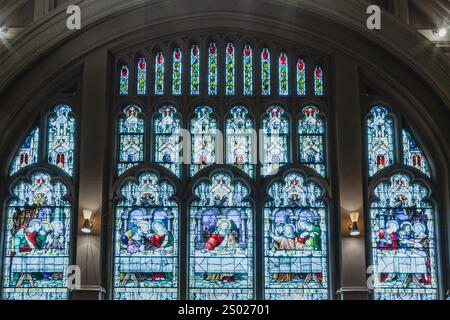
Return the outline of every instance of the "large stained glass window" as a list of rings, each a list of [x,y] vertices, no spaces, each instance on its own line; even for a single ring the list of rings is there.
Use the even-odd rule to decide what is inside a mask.
[[[264,137],[263,144],[263,161],[261,173],[265,176],[268,175],[276,174],[279,168],[288,163],[289,151],[289,121],[284,110],[281,106],[275,105],[268,108],[264,117],[262,125]]]
[[[371,177],[384,168],[393,165],[394,161],[394,124],[389,112],[384,106],[377,106],[371,109],[371,114],[367,121],[368,152],[369,177]]]
[[[282,52],[280,55],[279,60],[279,66],[278,70],[279,74],[279,95],[284,96],[288,95],[289,93],[289,65],[288,56],[286,53]]]
[[[69,261],[69,245],[71,234],[71,204],[65,197],[69,196],[67,187],[60,181],[54,180],[48,173],[39,171],[32,174],[30,180],[21,180],[12,186],[12,198],[7,205],[6,224],[6,237],[5,241],[6,247],[3,265],[3,283],[2,300],[60,300],[68,298],[67,280]]]
[[[421,171],[429,177],[431,177],[431,173],[428,161],[422,152],[421,148],[416,144],[416,142],[409,132],[405,128],[402,132],[403,146],[403,154],[404,164],[410,166],[414,167]]]
[[[193,176],[199,171],[208,166],[216,162],[216,140],[217,120],[213,114],[212,109],[208,106],[200,106],[195,109],[195,114],[190,124],[190,128],[192,148],[192,155],[190,169],[190,175]]]
[[[227,173],[215,173],[210,181],[201,182],[194,190],[197,199],[190,205],[190,225],[189,248],[190,252],[189,281],[189,298],[195,300],[248,300],[254,298],[253,287],[253,205],[246,199],[249,194],[248,188],[241,182],[237,181],[233,182]]]
[[[266,96],[271,94],[271,55],[269,49],[265,48],[262,50],[261,57],[261,85],[262,95]]]
[[[326,176],[325,153],[325,126],[324,122],[319,115],[320,112],[318,108],[314,106],[307,106],[302,109],[303,115],[299,122],[299,149],[300,163],[305,165],[313,169],[321,175]]]
[[[10,176],[14,175],[16,173],[20,170],[26,167],[34,164],[38,162],[39,142],[39,128],[34,128],[25,140],[17,152],[12,163],[11,164],[9,172]]]
[[[181,95],[182,91],[182,53],[180,49],[176,48],[173,53],[173,72],[172,77],[173,75],[172,84],[172,91],[173,95]]]
[[[191,49],[191,67],[190,82],[191,86],[190,87],[190,93],[193,95],[199,95],[200,93],[200,50],[198,45],[193,45]]]
[[[140,95],[145,95],[147,92],[147,63],[146,58],[142,57],[138,59],[137,66],[137,94]]]
[[[175,174],[177,177],[181,177],[182,149],[181,126],[181,118],[175,107],[168,105],[169,106],[164,106],[159,109],[159,114],[154,119],[154,124],[153,128],[154,132],[154,162],[165,167]]]
[[[75,118],[73,117],[71,108],[67,105],[62,104],[55,107],[52,114],[50,115],[48,125],[48,162],[53,165],[55,165],[65,171],[67,174],[72,175],[74,166],[75,133]]]
[[[163,95],[164,93],[165,70],[165,60],[164,56],[162,52],[157,52],[155,58],[155,94],[158,95]]]
[[[420,183],[412,181],[409,175],[402,173],[393,174],[390,181],[383,181],[376,186],[374,192],[375,198],[370,207],[372,247],[371,246],[374,277],[374,297],[378,300],[435,300],[439,298],[436,265],[436,246],[434,212],[433,205],[426,200],[429,195],[429,189]]]
[[[211,43],[209,47],[208,58],[208,94],[211,95],[217,95],[218,81],[218,55],[217,48],[215,43]]]
[[[178,299],[178,204],[173,200],[174,188],[168,182],[159,180],[154,173],[143,173],[135,180],[130,180],[124,184],[120,191],[121,200],[116,205],[114,232],[115,237],[114,242],[114,282],[113,297],[117,300],[169,300]]]
[[[253,51],[250,45],[245,45],[243,56],[243,91],[244,95],[252,95],[253,93]]]
[[[321,66],[316,66],[315,70],[314,71],[314,77],[315,95],[318,96],[323,96],[324,94],[324,82],[323,78],[324,78],[323,74],[323,70]]]
[[[226,91],[226,95],[234,95],[235,93],[235,49],[233,44],[228,42],[226,50],[226,59],[225,63],[226,67],[225,77]]]
[[[119,119],[118,127],[119,137],[119,148],[118,171],[118,175],[122,174],[133,167],[144,161],[144,139],[145,127],[141,110],[138,106],[130,105],[123,109],[123,114]]]
[[[269,198],[264,207],[264,241],[265,263],[265,298],[272,300],[323,300],[329,298],[328,281],[328,259],[327,250],[328,246],[327,209],[326,203],[322,200],[323,190],[313,181],[307,182],[302,174],[291,172],[284,179],[271,185],[268,191]]]
[[[296,77],[297,83],[297,95],[301,96],[305,96],[306,94],[306,65],[304,60],[300,58],[297,63],[296,73],[297,79]]]
[[[226,136],[227,164],[231,164],[237,167],[253,178],[255,173],[256,153],[256,140],[257,136],[254,127],[254,122],[248,115],[248,109],[243,106],[234,106],[226,120]]]
[[[128,95],[129,91],[129,69],[127,65],[122,65],[120,72],[119,87],[119,91],[121,95]]]

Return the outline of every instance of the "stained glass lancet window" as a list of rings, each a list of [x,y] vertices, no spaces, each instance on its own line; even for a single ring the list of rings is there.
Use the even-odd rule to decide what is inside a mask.
[[[230,115],[227,117],[226,124],[227,164],[230,164],[234,165],[246,173],[251,177],[254,177],[255,170],[256,151],[254,150],[256,141],[256,133],[254,130],[254,122],[248,115],[248,108],[241,106],[236,106],[231,109]]]
[[[165,70],[165,60],[164,56],[162,52],[157,52],[155,58],[155,94],[158,95],[163,95],[164,93]]]
[[[7,205],[6,238],[6,248],[3,266],[3,285],[2,300],[62,300],[68,298],[67,280],[69,261],[69,243],[71,235],[71,203],[65,198],[69,196],[67,187],[61,181],[53,180],[47,172],[35,172],[31,177],[31,181],[22,180],[12,187],[12,199]]]
[[[209,47],[208,58],[208,94],[211,95],[217,95],[218,81],[218,55],[217,48],[215,43],[211,43]]]
[[[426,200],[429,195],[429,189],[420,183],[412,181],[408,174],[398,173],[393,175],[389,181],[382,181],[374,190],[375,200],[370,207],[372,248],[372,263],[374,267],[374,297],[378,300],[438,300],[438,286],[436,266],[436,248],[434,210],[433,205]]]
[[[394,124],[389,112],[384,106],[377,106],[371,109],[371,114],[367,121],[368,154],[369,176],[371,177],[384,168],[391,166],[394,162]]]
[[[133,167],[144,161],[144,139],[145,127],[141,109],[137,106],[131,105],[123,109],[123,114],[119,119],[118,125],[119,139],[118,175],[122,174]]]
[[[431,176],[431,173],[428,161],[422,152],[421,148],[417,145],[415,140],[405,128],[402,132],[403,146],[403,154],[404,164],[410,166],[414,167],[421,171],[429,177]]]
[[[324,94],[324,89],[323,70],[321,66],[316,66],[316,67],[314,71],[314,77],[315,95],[318,96],[323,96]]]
[[[302,109],[303,116],[299,122],[299,150],[300,162],[313,169],[321,175],[326,176],[325,153],[325,126],[324,122],[319,115],[320,112],[318,108],[314,106],[308,106]]]
[[[63,170],[71,176],[73,174],[74,162],[75,134],[75,120],[72,114],[72,109],[67,105],[61,104],[54,108],[53,113],[49,116],[48,131],[48,162],[53,165],[55,165]]]
[[[140,95],[145,95],[147,92],[147,62],[145,58],[141,56],[138,60],[137,65],[137,94]]]
[[[113,297],[117,300],[173,300],[178,299],[178,204],[173,200],[174,188],[168,182],[159,180],[154,173],[142,173],[137,180],[130,180],[124,184],[120,191],[121,200],[116,205],[114,232],[115,237],[114,242],[114,286]]]
[[[225,77],[226,77],[225,81],[226,87],[226,95],[234,95],[235,93],[235,49],[233,44],[228,42],[226,50],[226,59],[225,63],[226,67]]]
[[[182,91],[182,53],[180,49],[176,48],[173,53],[173,68],[172,91],[173,95],[181,95]]]
[[[253,93],[253,51],[250,45],[245,45],[243,56],[243,90],[244,95],[252,95]]]
[[[122,65],[120,72],[119,87],[119,91],[121,95],[128,95],[129,91],[129,69],[127,65]]]
[[[39,142],[39,128],[34,128],[25,140],[21,146],[16,154],[12,163],[11,164],[9,172],[10,176],[14,175],[18,171],[26,167],[34,164],[38,162]]]
[[[288,95],[289,93],[289,68],[288,55],[285,53],[283,51],[280,55],[279,60],[279,95],[284,96]]]
[[[261,57],[261,85],[262,95],[266,96],[271,94],[271,55],[269,49],[265,48],[262,50]]]
[[[268,108],[264,117],[262,125],[264,137],[264,151],[262,168],[261,173],[265,176],[271,174],[276,174],[279,168],[288,163],[289,151],[289,122],[284,109],[280,106],[275,105]]]
[[[249,194],[248,188],[241,182],[233,182],[227,173],[215,173],[210,181],[206,181],[199,184],[194,191],[197,198],[190,206],[190,233],[189,240],[190,244],[189,289],[189,298],[195,300],[248,300],[254,298],[253,289],[253,215],[252,204],[246,199]]]
[[[175,107],[169,105],[161,107],[158,114],[155,118],[153,127],[154,133],[154,162],[165,167],[174,173],[177,177],[181,177],[181,164],[182,160],[181,155],[182,148],[181,127],[181,118]]]
[[[328,257],[327,250],[328,246],[327,209],[326,203],[321,199],[323,192],[322,188],[314,182],[305,182],[305,177],[301,174],[293,172],[287,175],[283,181],[276,182],[268,189],[269,200],[264,207],[264,235],[265,269],[265,298],[272,300],[321,300],[328,299]]]
[[[195,109],[195,114],[193,119],[191,119],[190,127],[192,148],[192,156],[190,168],[190,173],[192,177],[199,171],[208,166],[216,162],[216,140],[217,120],[214,116],[211,108],[207,106],[200,106]]]
[[[297,95],[301,96],[305,96],[306,94],[306,65],[304,60],[300,58],[297,63],[297,80]]]
[[[200,94],[200,50],[198,45],[193,45],[191,49],[191,65],[190,84],[191,84],[190,88],[190,92],[192,95],[196,95]]]

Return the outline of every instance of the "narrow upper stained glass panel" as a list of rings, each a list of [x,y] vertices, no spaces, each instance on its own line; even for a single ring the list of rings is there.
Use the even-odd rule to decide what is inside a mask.
[[[301,96],[305,96],[306,94],[306,65],[304,60],[300,58],[297,63],[297,69],[296,67],[297,77],[297,95]]]
[[[191,67],[190,82],[191,86],[190,87],[190,91],[191,95],[199,95],[200,93],[200,49],[198,45],[193,45],[191,49]]]
[[[251,177],[254,177],[255,172],[256,150],[253,149],[256,147],[256,133],[254,130],[254,121],[249,117],[247,108],[243,106],[236,106],[231,109],[230,115],[227,117],[226,124],[227,164],[232,164],[246,173]]]
[[[194,192],[196,199],[190,206],[190,221],[189,246],[190,250],[189,271],[189,298],[193,300],[249,300],[254,298],[253,281],[254,260],[253,245],[254,240],[253,229],[253,206],[247,199],[249,192],[248,188],[241,182],[232,182],[230,175],[223,173],[215,173],[209,181],[205,181],[196,186]]]
[[[145,131],[144,122],[142,118],[142,113],[140,108],[134,105],[130,105],[123,109],[123,114],[119,119],[119,148],[118,171],[118,175],[122,175],[126,171],[139,164],[144,161],[144,135]]]
[[[129,180],[122,187],[120,193],[122,199],[116,204],[114,230],[114,266],[113,299],[118,300],[175,300],[179,298],[178,289],[178,215],[178,204],[173,200],[174,188],[168,182],[159,180],[155,174],[147,172],[140,175],[137,180]]]
[[[426,200],[430,192],[423,184],[412,181],[409,175],[401,173],[392,174],[390,181],[384,181],[377,185],[374,191],[375,201],[370,205],[371,227],[371,247],[373,271],[374,298],[378,300],[439,300],[439,282],[437,276],[437,247],[433,205]]]
[[[174,51],[173,56],[173,70],[172,89],[172,93],[175,95],[181,95],[182,91],[182,51],[178,48],[177,47]]]
[[[404,164],[410,166],[414,167],[421,171],[429,177],[431,177],[431,173],[428,161],[424,155],[420,147],[419,147],[414,139],[408,131],[404,129],[402,132],[403,146],[403,154]]]
[[[213,96],[217,95],[218,89],[218,55],[217,48],[215,43],[211,43],[208,50],[208,94]]]
[[[226,59],[225,63],[226,69],[225,75],[226,91],[226,95],[234,95],[235,93],[235,49],[233,44],[232,43],[228,43],[226,49]]]
[[[128,95],[129,91],[129,69],[127,65],[122,65],[120,72],[119,91],[121,96],[122,95]]]
[[[244,95],[253,95],[253,51],[250,45],[246,45],[244,49],[243,56],[243,85]]]
[[[305,177],[299,173],[291,172],[286,176],[282,182],[277,182],[271,185],[268,191],[270,199],[264,206],[264,241],[265,263],[265,298],[271,300],[324,300],[329,298],[328,287],[329,280],[328,271],[328,229],[327,216],[328,212],[326,204],[322,199],[323,191],[316,182],[305,182]]]
[[[265,48],[262,50],[261,57],[261,85],[262,95],[266,96],[271,94],[271,55],[269,49]]]
[[[154,133],[154,162],[165,167],[175,174],[177,177],[181,177],[182,148],[181,125],[181,118],[175,107],[169,105],[161,107],[158,114],[155,118],[153,127]]]
[[[324,94],[324,78],[323,71],[321,66],[316,66],[314,73],[314,77],[315,95],[318,96],[323,96]]]
[[[12,198],[6,207],[5,240],[5,251],[2,278],[3,285],[1,299],[6,300],[63,300],[69,298],[67,284],[71,230],[72,212],[70,202],[65,198],[69,195],[67,187],[60,181],[54,179],[46,172],[36,172],[32,174],[30,182],[23,180],[12,186]]]
[[[394,124],[389,112],[384,106],[377,106],[373,108],[367,122],[368,153],[369,176],[372,177],[379,171],[394,164]]]
[[[137,94],[140,95],[145,95],[147,92],[147,62],[145,58],[142,57],[138,59],[137,65]]]
[[[264,148],[263,161],[261,173],[264,176],[276,174],[279,168],[288,163],[289,151],[289,130],[290,132],[289,122],[284,109],[280,106],[275,105],[268,108],[264,117],[262,125],[264,136],[263,146]]]
[[[279,60],[279,95],[284,96],[288,95],[289,93],[289,65],[288,56],[286,53],[282,52],[280,55]]]
[[[72,176],[74,167],[75,139],[75,119],[72,114],[72,109],[66,105],[58,105],[53,111],[49,118],[48,127],[48,139],[47,143],[48,147],[48,163],[54,165],[55,165],[65,171],[68,175]]]
[[[11,176],[18,172],[19,170],[37,163],[39,155],[39,128],[34,128],[25,140],[16,154],[10,166],[9,175]]]
[[[165,72],[165,60],[164,56],[162,52],[157,52],[155,58],[155,94],[158,95],[163,95],[164,93]]]
[[[326,175],[325,152],[325,125],[319,114],[320,112],[318,108],[314,106],[308,106],[302,109],[303,116],[299,123],[299,149],[300,163],[305,165],[311,168],[323,176]]]
[[[208,106],[200,106],[195,109],[195,114],[193,119],[191,119],[190,127],[192,148],[190,171],[190,175],[193,176],[199,171],[216,162],[216,141],[217,119],[214,117],[212,109]]]

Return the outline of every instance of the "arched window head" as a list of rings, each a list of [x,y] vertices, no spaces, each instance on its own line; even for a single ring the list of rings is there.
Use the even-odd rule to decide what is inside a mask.
[[[153,128],[154,134],[154,162],[165,167],[175,174],[179,179],[181,176],[181,167],[182,159],[181,154],[182,148],[181,125],[181,120],[179,114],[174,106],[168,105],[169,106],[164,106],[159,109],[159,114],[154,119],[154,124]]]
[[[438,300],[438,284],[436,266],[436,247],[434,210],[433,206],[427,199],[429,191],[425,185],[412,181],[408,174],[398,173],[391,176],[390,181],[382,181],[374,189],[374,200],[370,206],[373,275],[374,283],[374,298],[380,300]]]
[[[165,72],[165,58],[163,52],[162,53],[161,51],[156,53],[155,58],[155,95],[163,95],[164,93]]]
[[[226,69],[225,73],[226,95],[234,95],[235,93],[235,49],[233,43],[232,44],[231,42],[227,44],[225,55],[225,63]]]
[[[288,163],[289,159],[289,132],[290,130],[289,121],[284,110],[281,106],[275,105],[268,108],[263,119],[262,127],[264,135],[263,148],[263,161],[261,173],[265,176],[268,175],[276,174],[279,168]]]
[[[370,112],[371,113],[367,121],[368,163],[369,176],[372,177],[379,171],[394,164],[394,124],[389,110],[382,106],[373,107]]]
[[[320,111],[316,106],[307,106],[302,109],[303,115],[299,122],[299,149],[300,163],[305,165],[311,168],[321,175],[326,176],[325,147],[325,124],[319,115]]]
[[[285,96],[289,95],[289,64],[288,55],[284,52],[282,52],[279,57],[279,64],[278,68],[279,76],[279,95],[281,96]]]
[[[271,94],[271,56],[270,52],[268,48],[264,48],[262,51],[261,56],[261,92],[263,96],[267,96]]]
[[[114,243],[114,273],[113,298],[117,300],[173,300],[178,299],[178,205],[173,199],[174,189],[170,183],[161,180],[152,172],[141,173],[137,180],[129,180],[122,185],[119,195],[120,199],[115,206]]]
[[[55,165],[72,177],[74,166],[75,133],[75,120],[72,114],[72,109],[67,105],[61,104],[53,109],[53,113],[49,116],[48,123],[48,160],[49,164]]]
[[[196,198],[190,206],[190,233],[189,240],[190,244],[189,289],[189,298],[195,300],[248,300],[254,298],[253,285],[253,213],[252,204],[246,199],[249,194],[248,188],[241,182],[232,180],[230,175],[226,173],[217,173],[212,176],[211,180],[202,182],[196,186],[194,191]]]
[[[6,207],[6,248],[3,263],[3,283],[2,300],[60,300],[68,298],[67,280],[69,261],[72,211],[70,202],[66,198],[68,194],[68,189],[61,181],[55,180],[46,172],[41,171],[31,174],[31,181],[21,180],[12,186],[12,196]]]
[[[243,91],[244,95],[253,95],[253,51],[251,46],[247,44],[244,49],[243,56]]]
[[[173,54],[173,62],[172,66],[173,68],[172,73],[173,71],[172,78],[172,94],[175,95],[181,95],[182,91],[182,52],[180,48],[175,48]]]
[[[236,106],[231,109],[226,121],[226,136],[227,164],[232,164],[246,173],[251,177],[254,177],[255,173],[256,153],[256,133],[254,129],[254,121],[249,117],[247,108],[243,106]]]
[[[10,166],[9,173],[10,177],[16,173],[20,170],[27,167],[37,163],[39,155],[39,128],[37,127],[32,130],[20,147],[15,156]]]
[[[147,62],[145,58],[144,57],[140,57],[137,62],[137,94],[140,95],[146,95],[147,91]]]
[[[282,181],[273,183],[269,188],[268,193],[269,198],[264,207],[265,290],[265,298],[272,300],[325,300],[329,298],[328,280],[328,211],[326,203],[322,200],[323,190],[317,183],[305,181],[305,177],[301,173],[291,172]]]
[[[431,177],[431,173],[427,158],[426,158],[421,149],[416,142],[409,132],[404,128],[402,132],[403,150],[403,156],[404,164],[415,168],[421,171],[429,177]]]
[[[191,95],[199,95],[200,93],[200,49],[198,45],[193,45],[191,49],[191,62],[190,87],[190,91]]]
[[[218,55],[217,48],[215,43],[211,43],[208,50],[208,94],[212,96],[213,96],[217,95],[218,89],[217,91],[218,85]]]
[[[144,139],[145,127],[141,109],[137,106],[131,105],[123,108],[123,113],[119,119],[118,123],[119,143],[118,176],[128,170],[144,161]]]
[[[190,173],[192,177],[199,171],[216,162],[216,140],[217,120],[213,114],[212,109],[208,106],[200,106],[195,109],[195,113],[191,121],[190,126],[192,149],[192,156],[190,168]]]

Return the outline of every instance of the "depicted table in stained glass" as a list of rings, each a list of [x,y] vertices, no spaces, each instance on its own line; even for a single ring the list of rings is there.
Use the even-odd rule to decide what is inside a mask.
[[[37,257],[33,256],[17,256],[12,258],[11,271],[13,273],[65,273],[67,266],[67,257],[61,256],[41,256]]]
[[[309,255],[300,255],[296,254],[295,256],[283,255],[278,255],[268,256],[267,259],[268,267],[271,273],[322,273],[323,271],[323,261],[324,257],[321,255],[307,254]]]
[[[194,273],[219,273],[228,274],[226,273],[248,274],[250,268],[249,264],[249,260],[247,257],[231,256],[218,256],[204,255],[202,256],[196,255],[194,259],[195,264],[194,269]]]
[[[119,272],[124,273],[173,273],[175,269],[175,256],[160,255],[150,256],[120,256],[116,258],[116,265],[119,266]]]
[[[380,273],[395,273],[418,274],[428,274],[427,266],[427,262],[428,258],[425,256],[419,256],[417,255],[413,256],[387,255],[378,255],[377,259],[378,261],[377,266]]]

